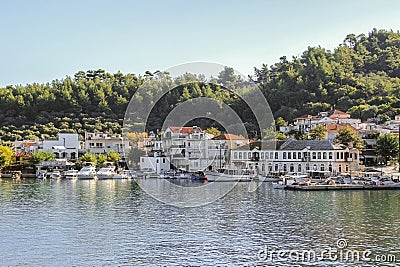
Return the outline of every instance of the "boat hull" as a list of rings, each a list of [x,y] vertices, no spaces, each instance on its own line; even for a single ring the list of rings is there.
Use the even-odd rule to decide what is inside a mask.
[[[253,176],[241,175],[232,175],[221,173],[206,173],[207,181],[214,182],[245,182],[252,181],[254,177]]]

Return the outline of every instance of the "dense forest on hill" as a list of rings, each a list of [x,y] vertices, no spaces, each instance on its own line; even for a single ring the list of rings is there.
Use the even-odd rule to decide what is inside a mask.
[[[300,115],[316,113],[334,107],[349,112],[352,117],[364,120],[375,118],[383,122],[400,113],[400,32],[373,29],[370,33],[358,35],[348,34],[340,45],[332,51],[319,47],[310,47],[300,56],[289,59],[283,55],[279,61],[271,66],[265,65],[255,69],[254,74],[245,80],[235,75],[232,69],[227,68],[210,82],[199,76],[184,75],[175,79],[170,78],[168,73],[156,72],[147,72],[143,75],[116,73],[112,74],[101,70],[80,71],[73,76],[43,84],[11,85],[0,89],[0,134],[2,141],[53,137],[59,132],[75,132],[82,134],[86,131],[121,133],[125,111],[131,98],[140,86],[147,82],[157,87],[174,86],[184,83],[161,99],[153,110],[150,123],[146,129],[154,130],[160,128],[163,119],[178,104],[191,98],[202,96],[213,98],[225,103],[234,109],[245,122],[246,128],[255,135],[260,130],[255,126],[254,117],[244,103],[233,91],[238,90],[245,90],[251,80],[255,82],[267,99],[275,118],[281,117],[288,121]],[[199,120],[192,122],[204,128],[218,124],[207,125],[207,121]],[[156,95],[143,95],[141,99],[152,105],[151,99]],[[221,84],[230,89],[225,91]]]

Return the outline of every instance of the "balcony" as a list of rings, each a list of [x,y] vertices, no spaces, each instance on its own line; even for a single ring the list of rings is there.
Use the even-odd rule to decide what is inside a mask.
[[[172,155],[172,158],[185,158],[185,155],[181,154],[176,154]]]

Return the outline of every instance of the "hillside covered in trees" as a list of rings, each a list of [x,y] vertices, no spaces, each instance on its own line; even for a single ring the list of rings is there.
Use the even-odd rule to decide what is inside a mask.
[[[60,132],[75,132],[82,134],[86,131],[120,133],[126,108],[132,96],[143,83],[148,81],[167,80],[168,84],[158,85],[154,82],[154,86],[175,86],[183,81],[188,83],[165,96],[157,105],[153,112],[152,121],[148,127],[150,131],[160,127],[162,120],[177,104],[191,98],[202,96],[214,98],[228,104],[242,117],[249,132],[256,134],[260,130],[255,127],[254,118],[248,108],[232,91],[245,88],[252,79],[267,98],[275,118],[281,117],[288,121],[300,115],[326,110],[334,106],[351,114],[352,118],[376,118],[383,122],[400,113],[400,32],[373,29],[369,34],[356,36],[352,34],[347,35],[342,44],[332,51],[319,47],[310,47],[300,56],[289,59],[285,56],[281,57],[280,61],[270,66],[266,65],[256,68],[254,73],[247,82],[235,75],[232,69],[227,68],[214,79],[214,83],[201,82],[201,77],[193,77],[189,74],[173,79],[168,79],[169,74],[159,72],[142,75],[117,73],[113,74],[100,70],[85,72],[81,71],[70,77],[44,84],[13,85],[0,88],[0,136],[3,141],[51,137]],[[192,123],[205,128],[212,126],[220,126],[200,119]],[[220,84],[227,86],[231,90],[224,90]],[[142,96],[145,101],[153,96]]]

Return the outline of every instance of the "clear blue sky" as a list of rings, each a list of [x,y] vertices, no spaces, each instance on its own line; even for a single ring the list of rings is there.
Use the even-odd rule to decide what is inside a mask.
[[[280,56],[285,55],[289,57],[300,54],[309,46],[321,46],[330,49],[334,48],[350,33],[368,33],[372,28],[400,30],[400,0],[339,0],[247,1],[186,1],[182,0],[148,1],[104,1],[100,0],[68,1],[24,1],[19,1],[2,1],[0,20],[0,86],[11,84],[24,84],[34,82],[45,82],[71,75],[80,70],[97,69],[102,68],[109,72],[122,71],[142,74],[146,71],[162,70],[177,64],[194,61],[209,61],[231,66],[246,75],[252,73],[253,67],[259,67],[264,63],[269,65],[278,61]]]

